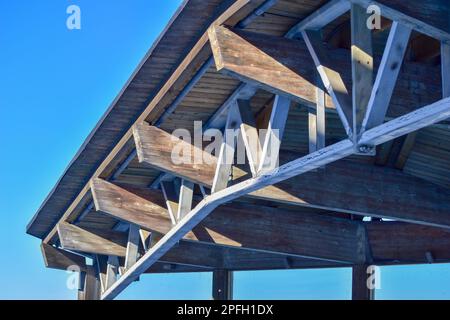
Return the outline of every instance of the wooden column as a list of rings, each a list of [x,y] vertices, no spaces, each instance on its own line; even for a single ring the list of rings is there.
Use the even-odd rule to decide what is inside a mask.
[[[367,285],[367,282],[369,275],[367,272],[368,265],[357,265],[352,268],[353,272],[352,273],[352,300],[374,300],[374,290],[370,290]]]
[[[78,300],[99,300],[101,293],[101,285],[99,279],[97,275],[96,268],[95,266],[87,266],[85,275],[84,273],[80,273],[80,287],[78,293]]]
[[[212,287],[212,296],[214,300],[232,300],[233,296],[233,275],[232,271],[220,269],[218,269],[213,272]]]

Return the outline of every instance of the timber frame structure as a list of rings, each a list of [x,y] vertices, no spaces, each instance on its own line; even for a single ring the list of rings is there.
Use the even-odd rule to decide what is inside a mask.
[[[353,271],[353,299],[372,299],[374,294],[366,286],[368,265],[418,264],[450,262],[450,124],[447,120],[450,116],[450,3],[440,0],[403,1],[399,0],[187,0],[182,5],[75,157],[28,226],[27,233],[42,239],[42,251],[47,268],[64,269],[75,265],[80,268],[79,299],[112,299],[145,273],[213,272],[213,298],[232,299],[232,271],[252,270],[351,267]],[[170,151],[177,141],[171,133],[178,128],[194,129],[193,121],[204,121],[203,129],[238,129],[246,151],[246,166],[228,165],[226,149],[234,154],[236,140],[225,139],[218,155],[208,155],[208,164],[172,164]],[[280,166],[268,167],[266,158],[279,155]],[[367,22],[377,18],[376,9],[381,15],[379,26],[369,29]],[[258,129],[267,129],[265,136],[258,139]],[[263,143],[254,145],[248,142],[255,138]]]

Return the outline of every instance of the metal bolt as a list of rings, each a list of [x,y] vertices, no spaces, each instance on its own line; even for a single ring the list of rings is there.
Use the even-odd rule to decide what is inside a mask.
[[[373,149],[374,147],[370,145],[362,145],[358,146],[358,149],[360,153],[365,153],[363,154],[370,153]]]

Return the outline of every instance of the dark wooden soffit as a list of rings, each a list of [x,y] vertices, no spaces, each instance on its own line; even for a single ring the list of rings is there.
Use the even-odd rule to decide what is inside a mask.
[[[27,233],[42,239],[58,221],[67,208],[85,185],[98,166],[111,151],[115,145],[147,106],[149,102],[201,36],[218,16],[235,1],[231,0],[185,0],[175,13],[166,27],[150,49],[98,123],[83,144],[41,206],[38,211],[27,226]]]

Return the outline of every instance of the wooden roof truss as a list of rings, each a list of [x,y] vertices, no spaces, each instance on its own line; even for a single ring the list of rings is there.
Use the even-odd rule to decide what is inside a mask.
[[[72,210],[83,201],[87,213],[93,209],[123,222],[110,231],[78,227],[75,223],[84,217],[82,212],[75,221],[68,212],[43,241],[43,251],[49,266],[62,269],[80,260],[80,254],[94,258],[96,271],[81,263],[87,276],[94,272],[100,281],[97,297],[111,300],[145,272],[166,272],[353,266],[355,275],[361,275],[368,264],[419,263],[425,258],[434,263],[450,244],[449,190],[394,172],[375,167],[369,172],[355,164],[352,176],[361,183],[355,195],[364,196],[373,205],[361,204],[355,199],[345,199],[333,193],[321,170],[326,165],[336,181],[345,181],[349,171],[340,160],[355,155],[374,155],[377,146],[450,118],[450,34],[422,20],[393,8],[385,1],[353,0],[331,0],[292,28],[284,37],[267,36],[243,30],[254,19],[277,2],[238,0],[210,28],[181,65],[190,63],[205,50],[212,50],[178,96],[153,125],[143,120],[150,114],[151,104],[101,165],[98,172],[105,169],[120,153],[129,155],[108,178],[96,173],[72,206]],[[246,148],[249,172],[229,164],[236,147],[236,139],[225,139],[217,156],[203,155],[211,160],[202,165],[172,164],[168,151],[175,142],[171,134],[159,128],[214,63],[217,70],[242,82],[203,128],[239,129]],[[442,79],[443,98],[439,101],[385,121],[405,53],[413,29],[441,41]],[[291,102],[298,102],[309,107],[309,154],[274,167],[270,160],[275,154],[282,158],[280,147]],[[339,70],[338,57],[331,57],[329,49],[323,45],[321,30],[334,20],[349,12],[351,17],[351,49],[352,89],[347,88]],[[371,32],[366,26],[366,7],[378,4],[384,17],[393,21],[376,77],[372,77],[373,63]],[[260,88],[275,94],[273,106],[267,110],[268,130],[261,144],[253,145],[248,141],[258,139],[257,122],[250,109],[250,100]],[[142,163],[163,172],[149,188],[115,182],[135,157]],[[347,137],[331,145],[325,145],[326,105],[335,107]],[[393,185],[399,184],[414,197],[399,197],[385,189],[382,179],[389,179]],[[254,199],[286,205],[285,209],[257,206]],[[392,219],[396,222],[374,221],[362,222],[365,216]],[[230,19],[244,7],[248,14],[238,21]],[[307,188],[331,191],[326,197],[319,197]],[[316,214],[310,208],[336,212],[336,216]],[[313,77],[304,71],[314,65],[320,77]],[[298,61],[299,54],[308,55],[313,63]],[[377,205],[377,192],[383,192],[384,204]],[[351,214],[354,219],[340,219],[340,213]],[[233,202],[239,198],[248,198],[248,202]],[[449,252],[442,259],[450,262]],[[230,182],[230,176],[240,178]],[[273,218],[282,213],[283,219]],[[328,102],[325,92],[332,98]]]

